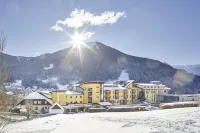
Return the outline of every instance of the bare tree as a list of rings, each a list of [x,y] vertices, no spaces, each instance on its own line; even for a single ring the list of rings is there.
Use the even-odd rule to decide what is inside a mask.
[[[3,53],[7,44],[7,42],[6,38],[3,33],[3,31],[1,31],[0,34],[0,87],[1,91],[4,91],[5,87],[4,88],[4,83],[8,80],[10,75],[9,74],[9,67],[6,61],[6,55],[5,57]]]
[[[3,33],[3,31],[0,31],[0,116],[1,114],[0,119],[0,133],[2,133],[4,129],[5,126],[9,123],[11,119],[11,115],[7,115],[6,113],[10,114],[8,113],[10,98],[10,96],[6,93],[5,86],[6,81],[9,79],[9,73],[8,64],[6,62],[6,56],[4,56],[3,52],[4,52],[7,42],[7,40]]]

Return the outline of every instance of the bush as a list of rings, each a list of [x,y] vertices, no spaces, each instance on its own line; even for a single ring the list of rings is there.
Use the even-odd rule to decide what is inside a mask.
[[[165,103],[160,105],[160,108],[163,109],[169,109],[178,108],[193,107],[198,107],[199,106],[198,102],[177,102],[175,103]]]

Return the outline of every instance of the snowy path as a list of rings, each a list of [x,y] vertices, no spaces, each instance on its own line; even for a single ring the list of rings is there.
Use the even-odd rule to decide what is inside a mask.
[[[10,125],[6,132],[7,133],[66,133],[64,132],[73,133],[81,133],[79,132],[86,133],[132,133],[130,132],[139,133],[200,133],[200,108],[181,108],[183,109],[157,110],[158,111],[141,112],[107,113],[99,113],[67,115],[58,115],[45,118],[36,119],[31,121],[14,124]]]

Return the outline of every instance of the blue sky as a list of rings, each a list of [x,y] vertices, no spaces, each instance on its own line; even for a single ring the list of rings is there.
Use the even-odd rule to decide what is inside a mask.
[[[3,29],[8,39],[8,44],[6,50],[6,52],[13,55],[30,56],[37,56],[39,54],[54,52],[69,46],[66,42],[70,40],[66,33],[73,33],[73,28],[65,28],[65,32],[56,32],[50,29],[57,21],[66,19],[75,8],[82,9],[94,14],[99,14],[105,11],[125,12],[126,18],[119,18],[116,23],[109,25],[90,27],[86,30],[96,32],[88,41],[98,41],[131,55],[156,59],[173,65],[178,64],[200,64],[199,56],[200,58],[200,36],[200,0],[195,0],[191,1],[187,0],[167,0],[163,1],[157,0],[147,1],[135,0],[86,0],[9,0],[0,0],[0,29]]]

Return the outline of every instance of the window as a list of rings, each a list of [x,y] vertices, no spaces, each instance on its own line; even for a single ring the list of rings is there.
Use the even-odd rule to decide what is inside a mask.
[[[114,90],[113,93],[114,95]]]
[[[69,97],[72,98],[72,97],[73,96]]]
[[[130,97],[131,99],[131,96]]]
[[[47,107],[44,108],[47,109]]]
[[[98,88],[99,88],[99,86],[95,87]]]
[[[77,99],[77,96],[76,97]]]
[[[98,93],[100,92],[95,92]]]
[[[38,107],[36,105],[35,110],[38,110]]]
[[[47,104],[47,101],[45,101],[45,104]]]
[[[34,101],[34,104],[37,104],[37,101]]]
[[[82,101],[79,102],[82,103]]]
[[[38,101],[38,104],[41,104],[41,101]]]
[[[82,96],[79,97],[82,98]]]
[[[115,98],[114,95],[113,98]]]

